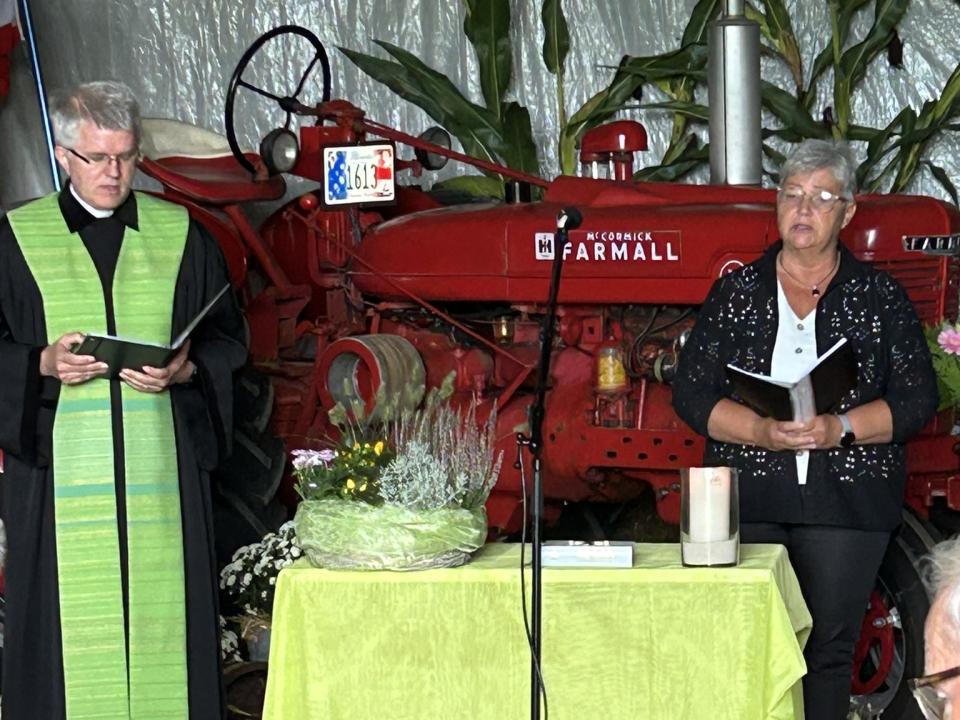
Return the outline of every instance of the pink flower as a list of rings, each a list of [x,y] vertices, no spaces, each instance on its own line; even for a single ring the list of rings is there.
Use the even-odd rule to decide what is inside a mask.
[[[937,336],[937,341],[940,346],[947,354],[960,355],[960,331],[956,327],[948,326]]]
[[[326,449],[319,451],[298,449],[291,452],[293,459],[293,466],[295,470],[301,470],[312,467],[323,466],[328,466],[331,461],[337,456],[334,450]]]

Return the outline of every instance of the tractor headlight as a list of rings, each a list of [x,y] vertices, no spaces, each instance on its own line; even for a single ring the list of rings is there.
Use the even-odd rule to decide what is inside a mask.
[[[273,130],[264,137],[260,145],[260,154],[271,174],[288,173],[296,164],[299,154],[299,145],[295,134],[287,128],[278,128]]]

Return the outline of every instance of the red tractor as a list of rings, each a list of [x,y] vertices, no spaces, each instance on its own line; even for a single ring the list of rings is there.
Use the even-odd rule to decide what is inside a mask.
[[[570,231],[544,425],[543,475],[548,517],[558,517],[562,506],[586,501],[621,504],[652,496],[660,519],[676,525],[679,514],[678,468],[699,464],[704,444],[671,410],[671,384],[679,348],[711,284],[719,276],[758,257],[777,237],[774,191],[754,188],[632,182],[633,154],[646,148],[646,135],[640,123],[622,122],[597,128],[582,139],[581,160],[610,169],[609,178],[561,177],[548,181],[466,157],[368,120],[362,111],[342,100],[329,101],[329,72],[322,46],[313,38],[324,79],[324,96],[318,105],[303,105],[296,97],[277,97],[242,80],[243,69],[265,41],[283,32],[307,33],[298,28],[281,28],[261,37],[245,54],[233,76],[227,102],[227,136],[234,156],[204,157],[165,147],[153,124],[142,169],[163,184],[165,196],[182,203],[218,237],[246,303],[251,352],[258,368],[271,377],[274,393],[272,429],[293,449],[328,435],[327,412],[337,400],[363,401],[368,412],[415,377],[434,387],[455,370],[455,393],[498,406],[499,440],[508,459],[516,456],[515,435],[525,430],[539,350],[539,328],[547,294],[558,210],[573,205],[583,214],[582,226]],[[909,447],[909,485],[903,525],[887,553],[865,622],[853,680],[852,701],[863,716],[907,717],[916,712],[903,678],[923,674],[923,622],[929,602],[916,571],[916,561],[940,535],[931,518],[949,529],[960,503],[960,478],[952,416],[940,415]],[[864,195],[842,239],[857,255],[892,273],[907,290],[923,322],[934,323],[957,314],[960,216],[954,207],[932,198],[897,195]],[[388,140],[397,155],[393,170],[416,173],[440,156],[463,160],[543,193],[537,202],[492,202],[445,206],[415,186],[398,186],[392,206],[339,206],[331,201],[328,148],[360,147],[374,139]],[[282,127],[265,138],[259,155],[240,153],[233,130],[233,104],[238,87],[250,88],[276,102],[285,113],[317,119],[297,137]],[[507,461],[487,506],[491,533],[517,532],[521,521],[521,477]],[[282,197],[286,185],[278,170],[325,184],[320,192],[308,192],[282,207],[255,230],[239,206]],[[209,155],[220,141],[200,137],[198,150]],[[403,144],[416,149],[418,159],[400,159]],[[357,167],[346,170],[362,185]]]

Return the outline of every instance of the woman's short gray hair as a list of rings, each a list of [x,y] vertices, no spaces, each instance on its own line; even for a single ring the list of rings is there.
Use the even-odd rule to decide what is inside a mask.
[[[814,139],[807,139],[800,143],[789,155],[782,165],[780,176],[782,185],[790,178],[796,175],[805,175],[823,169],[830,170],[841,187],[841,194],[845,197],[852,198],[857,189],[856,172],[857,163],[849,146],[845,143]]]
[[[72,147],[76,141],[81,122],[88,121],[103,129],[133,132],[137,148],[141,138],[141,122],[139,105],[129,87],[123,83],[111,81],[97,81],[78,85],[54,95],[51,104],[51,119],[55,140],[61,146]]]
[[[960,535],[939,543],[922,559],[923,579],[932,598],[943,593],[944,606],[952,630],[960,640]]]

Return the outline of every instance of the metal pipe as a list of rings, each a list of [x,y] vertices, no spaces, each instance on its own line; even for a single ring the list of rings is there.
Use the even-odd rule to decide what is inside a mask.
[[[745,4],[744,0],[726,0],[725,5],[725,15],[730,16],[743,16],[745,12]]]
[[[725,14],[710,27],[709,38],[708,91],[711,183],[741,185],[759,185],[762,179],[760,96],[760,29],[757,23],[746,18],[743,13],[744,4],[742,0],[726,0]]]
[[[54,187],[57,192],[61,189],[59,170],[54,151],[55,143],[49,113],[44,82],[38,55],[37,47],[29,5],[29,0],[20,0],[19,13],[34,76],[45,139],[47,147],[51,173]]]

